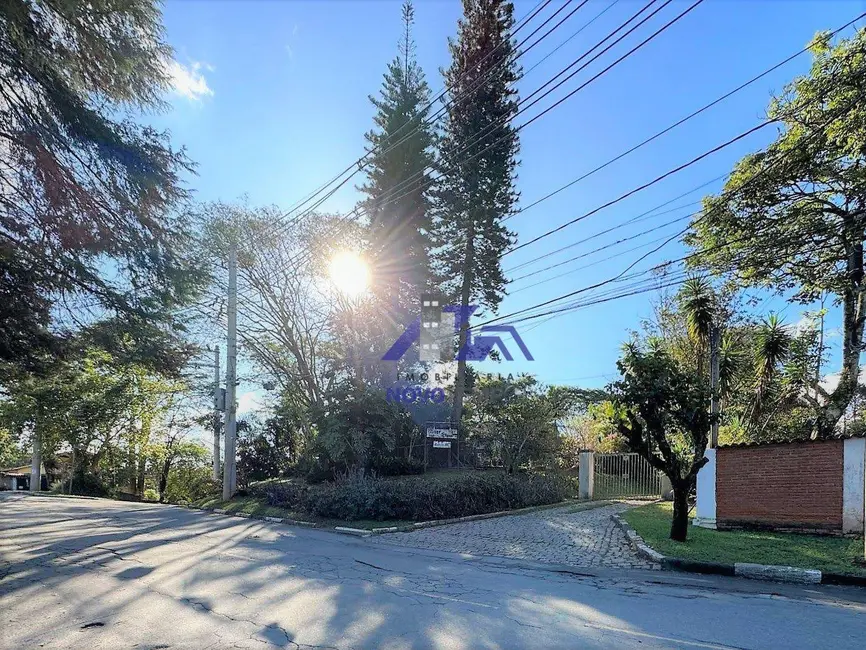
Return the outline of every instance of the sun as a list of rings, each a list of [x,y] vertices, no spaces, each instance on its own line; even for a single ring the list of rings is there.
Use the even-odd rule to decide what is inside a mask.
[[[329,266],[329,277],[338,290],[350,297],[357,297],[365,292],[369,284],[369,270],[367,265],[357,253],[348,251],[343,251],[334,256]]]

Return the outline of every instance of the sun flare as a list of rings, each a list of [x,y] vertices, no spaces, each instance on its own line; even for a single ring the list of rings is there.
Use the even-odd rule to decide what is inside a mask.
[[[329,268],[329,273],[331,280],[338,290],[350,297],[357,297],[367,290],[369,282],[369,270],[367,265],[357,253],[345,251],[336,255],[331,261]]]

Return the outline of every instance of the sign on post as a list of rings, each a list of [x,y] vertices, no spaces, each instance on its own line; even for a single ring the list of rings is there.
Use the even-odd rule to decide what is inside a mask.
[[[451,428],[428,427],[426,434],[427,438],[453,439],[457,439],[458,435],[457,429]]]
[[[451,442],[449,441],[434,440],[432,445],[434,449],[435,448],[450,449],[451,447]]]

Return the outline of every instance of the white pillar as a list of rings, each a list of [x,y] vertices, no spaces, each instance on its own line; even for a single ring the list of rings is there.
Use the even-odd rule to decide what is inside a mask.
[[[715,529],[716,525],[716,449],[710,448],[705,451],[705,457],[709,460],[700,470],[697,475],[696,488],[696,515],[693,521],[693,525]]]
[[[594,452],[581,452],[579,460],[579,497],[582,499],[592,500],[594,493]]]
[[[843,448],[843,506],[842,521],[844,533],[864,533],[864,498],[866,498],[866,439],[861,438],[844,439]]]

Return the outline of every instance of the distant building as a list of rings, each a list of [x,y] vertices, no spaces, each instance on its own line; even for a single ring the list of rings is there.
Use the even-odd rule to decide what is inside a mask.
[[[31,464],[1,469],[0,470],[0,490],[30,490]],[[42,489],[47,489],[47,485],[48,479],[44,465],[41,467]]]

